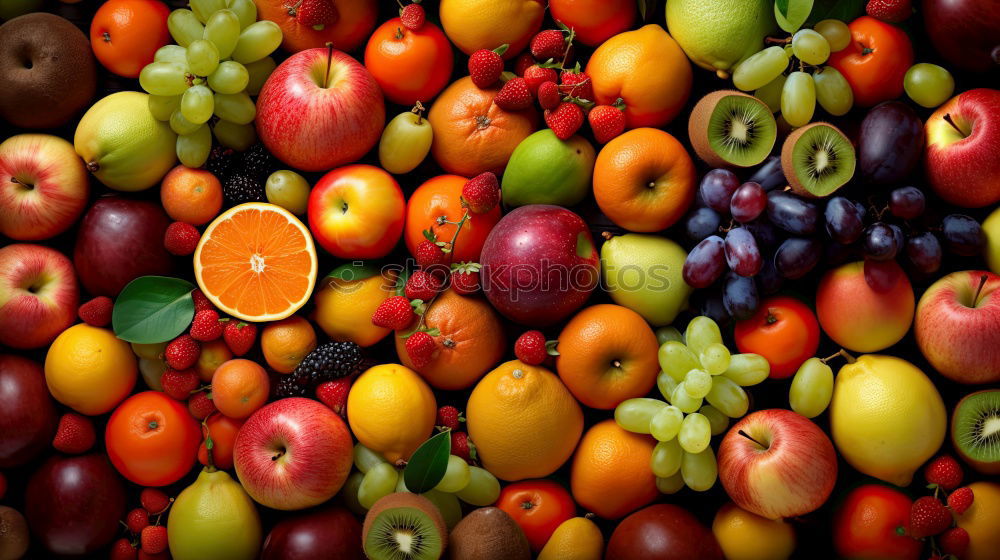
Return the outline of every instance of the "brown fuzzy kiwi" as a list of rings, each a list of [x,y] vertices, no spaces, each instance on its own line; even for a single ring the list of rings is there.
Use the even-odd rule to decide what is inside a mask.
[[[849,139],[837,128],[831,124],[823,122],[815,122],[796,129],[787,137],[782,147],[781,156],[782,169],[791,188],[796,194],[810,198],[819,198],[829,196],[852,179],[856,165],[855,150]]]
[[[955,449],[962,460],[981,473],[995,475],[1000,474],[1000,390],[983,390],[966,395],[956,406],[951,417],[951,438]]]
[[[459,522],[450,533],[449,560],[532,560],[530,546],[522,530],[506,512],[495,507],[483,507],[473,511]]]
[[[736,90],[720,90],[705,95],[694,107],[688,123],[689,139],[697,155],[712,167],[748,167],[760,164],[770,153],[776,140],[777,128],[774,116],[765,103],[755,97]]]
[[[447,527],[437,507],[428,499],[421,495],[404,492],[400,492],[387,495],[377,501],[367,513],[363,526],[362,541],[365,553],[370,560],[436,560],[442,556],[448,543],[448,534]]]

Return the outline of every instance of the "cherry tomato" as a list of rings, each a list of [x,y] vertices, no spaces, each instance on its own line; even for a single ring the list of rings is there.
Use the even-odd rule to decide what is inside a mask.
[[[911,499],[898,490],[877,484],[869,484],[857,488],[850,493],[839,510],[834,521],[834,544],[839,556],[845,558],[876,558],[890,560],[915,560],[919,558],[924,543],[908,536]]]
[[[108,455],[116,469],[130,481],[143,486],[164,486],[174,483],[188,473],[194,464],[198,448],[199,436],[198,425],[183,403],[173,399],[158,391],[146,391],[132,396],[121,403],[111,416],[106,427],[105,440]]]
[[[831,55],[827,64],[837,69],[845,78],[852,88],[855,104],[862,107],[869,107],[881,102],[900,97],[903,93],[903,82],[906,71],[913,65],[913,50],[910,40],[904,31],[897,27],[868,16],[864,16],[855,20],[849,25],[852,40],[846,48]]]
[[[212,413],[202,427],[202,433],[206,436],[210,434],[212,441],[212,464],[219,469],[226,470],[233,468],[233,450],[236,437],[239,430],[245,420],[232,419],[220,413]],[[198,461],[204,465],[209,465],[208,452],[205,439],[203,440],[198,450]]]
[[[786,378],[794,374],[802,363],[814,356],[819,344],[819,327],[816,317],[810,308],[798,300],[790,297],[779,296],[766,299],[751,318],[735,323],[735,340],[740,353],[758,353],[767,359],[771,368],[770,377],[776,379]]]
[[[569,492],[560,485],[550,480],[529,480],[511,484],[502,490],[496,505],[512,517],[524,532],[532,548],[536,553],[541,550],[559,525],[576,514],[576,506]]]

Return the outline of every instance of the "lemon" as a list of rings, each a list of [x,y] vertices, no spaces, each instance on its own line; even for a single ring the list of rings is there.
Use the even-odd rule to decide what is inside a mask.
[[[88,169],[104,184],[113,189],[121,191],[138,191],[146,189],[158,183],[177,161],[175,146],[177,137],[166,122],[157,121],[148,110],[148,95],[140,92],[127,91],[111,94],[98,101],[82,117],[75,132],[74,143],[76,151],[83,159]]]
[[[558,526],[544,546],[536,560],[601,560],[604,549],[604,541],[602,533],[595,523],[586,517],[574,517],[565,521]]]
[[[957,518],[958,526],[964,529],[969,533],[970,543],[966,554],[961,557],[965,560],[995,560],[997,552],[1000,547],[1000,532],[997,525],[1000,514],[1000,484],[989,482],[975,482],[967,486],[972,490],[974,498],[973,503],[969,509]]]
[[[256,558],[261,544],[262,532],[259,516],[253,501],[240,484],[224,471],[206,468],[199,475],[195,482],[181,492],[170,509],[167,524],[168,544],[173,560],[209,560],[219,558],[230,560],[251,559]]]
[[[717,513],[713,522],[712,530],[727,560],[782,560],[790,557],[795,549],[796,540],[794,530],[791,525],[781,520],[771,520],[747,511],[730,502],[724,505]]]
[[[390,463],[407,459],[432,434],[437,408],[435,398],[430,388],[417,373],[399,364],[386,364],[373,367],[366,371],[354,382],[348,395],[347,414],[351,430],[361,444],[381,455]]]
[[[764,38],[777,29],[772,0],[668,0],[666,8],[666,21],[669,33],[680,45],[691,60],[700,67],[728,76],[737,63],[762,49],[764,45]]]
[[[920,369],[900,358],[882,355],[865,355],[841,368],[836,379],[830,410],[831,431],[838,450],[848,463],[861,472],[899,486],[909,486],[914,472],[939,449],[944,439],[947,426],[945,406],[935,386]]]
[[[389,272],[358,280],[345,280],[326,278],[318,283],[322,286],[316,291],[315,300],[316,308],[314,320],[332,340],[353,342],[363,347],[369,347],[385,338],[392,330],[372,325],[371,318],[374,312],[383,301],[394,294],[395,273]]]
[[[85,415],[99,415],[110,411],[130,393],[138,377],[136,359],[128,343],[119,339],[109,330],[80,323],[65,330],[53,341],[47,353],[44,366],[46,381],[50,392],[57,401]]]

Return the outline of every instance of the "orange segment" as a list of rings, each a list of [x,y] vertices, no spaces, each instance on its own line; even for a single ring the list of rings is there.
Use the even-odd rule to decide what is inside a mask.
[[[194,266],[197,283],[209,300],[223,312],[243,320],[258,322],[279,320],[288,317],[303,306],[311,296],[317,276],[317,258],[313,240],[307,228],[291,213],[276,205],[264,203],[247,203],[235,207],[222,214],[208,226],[199,243],[194,256]]]

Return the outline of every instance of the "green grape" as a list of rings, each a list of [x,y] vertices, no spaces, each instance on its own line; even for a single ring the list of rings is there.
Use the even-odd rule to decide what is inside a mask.
[[[148,106],[151,113],[157,120],[164,121],[169,121],[172,113],[180,107],[181,96],[162,96],[150,94],[148,97]]]
[[[148,344],[130,343],[131,348],[138,357],[150,360],[164,360],[164,352],[167,345],[167,341],[162,343],[152,343]]]
[[[262,20],[252,24],[242,31],[231,55],[233,60],[245,64],[259,60],[269,55],[282,43],[282,33],[280,27],[274,22],[267,20]]]
[[[204,27],[191,10],[183,9],[178,9],[173,11],[169,14],[167,22],[169,32],[178,45],[182,47],[186,47],[192,42],[203,38],[204,31]]]
[[[249,74],[249,80],[246,89],[250,95],[254,96],[258,95],[267,79],[276,67],[276,63],[272,57],[264,57],[266,58],[244,65]]]
[[[197,130],[202,126],[200,123],[192,123],[186,119],[179,108],[173,112],[169,120],[169,125],[174,132],[179,135],[191,134]]]
[[[159,62],[174,62],[183,64],[187,64],[187,52],[186,48],[179,45],[170,44],[159,48],[154,54],[154,61]]]
[[[692,369],[687,374],[684,381],[685,389],[688,395],[694,399],[700,399],[705,397],[711,388],[713,383],[711,374],[702,369]]]
[[[684,415],[682,411],[674,406],[670,405],[663,408],[652,417],[650,421],[649,433],[659,441],[669,441],[676,437],[682,423]]]
[[[764,86],[773,80],[785,70],[789,62],[789,58],[782,46],[772,46],[757,52],[739,64],[735,69],[732,77],[734,86],[743,91],[752,91]]]
[[[201,39],[191,42],[187,49],[187,61],[190,72],[198,76],[207,76],[216,70],[219,64],[219,51],[211,41]]]
[[[681,474],[686,485],[691,489],[697,491],[706,491],[714,486],[718,473],[718,469],[716,459],[713,451],[710,446],[697,454],[689,453],[684,453],[681,463]]]
[[[916,103],[927,108],[933,108],[939,106],[951,97],[955,87],[955,82],[949,71],[938,65],[927,63],[919,63],[912,66],[906,73],[904,79],[904,88],[908,96]]]
[[[794,56],[794,52],[792,47],[790,43],[784,46],[783,49],[789,59],[789,60]]]
[[[714,378],[713,387],[706,397],[706,400],[715,408],[730,418],[736,418],[741,417],[746,414],[749,406],[749,400],[745,391],[738,385],[727,377],[723,376]]]
[[[199,21],[203,23],[207,21],[211,15],[218,11],[226,8],[226,4],[225,0],[190,0],[189,4],[192,11]]]
[[[453,528],[462,518],[462,508],[458,499],[454,494],[438,491],[433,489],[421,494],[436,506],[449,529]]]
[[[853,105],[853,92],[849,84],[840,72],[835,68],[825,65],[821,70],[813,75],[815,85],[817,101],[825,111],[835,116],[841,116],[847,113]]]
[[[709,420],[711,428],[711,435],[718,435],[725,432],[729,424],[729,418],[714,407],[710,405],[701,406],[699,413],[706,417]]]
[[[364,475],[358,489],[358,500],[361,506],[366,509],[370,509],[374,504],[378,500],[394,491],[397,483],[399,475],[396,469],[390,463],[382,463],[372,467]]]
[[[426,157],[430,150],[433,138],[433,132],[430,122],[426,119],[413,112],[404,112],[394,117],[386,126],[381,137],[378,150],[380,162],[383,168],[391,173],[398,174],[408,173],[418,166]]]
[[[192,168],[200,167],[207,161],[212,145],[212,135],[211,130],[208,124],[202,124],[197,130],[192,133],[178,136],[176,142],[176,153],[181,163],[186,166]]]
[[[824,36],[817,32],[811,29],[800,29],[793,36],[791,45],[795,56],[805,63],[816,66],[825,63],[829,57],[831,50],[830,45]]]
[[[181,95],[190,85],[187,78],[187,67],[179,63],[163,62],[152,62],[143,68],[139,77],[141,87],[148,93],[163,96],[170,96]]]
[[[833,392],[834,376],[832,369],[818,358],[813,357],[805,361],[799,368],[794,376],[790,386],[789,399],[792,410],[808,418],[813,418],[823,413],[830,404]]]
[[[217,93],[228,94],[234,94],[239,93],[245,90],[249,82],[249,74],[245,67],[237,62],[229,61],[222,61],[213,73],[208,76],[207,81],[209,87]]]
[[[743,353],[730,356],[729,368],[722,374],[740,386],[746,386],[755,385],[767,379],[770,373],[770,366],[768,361],[762,356],[752,353]]]
[[[819,22],[814,26],[814,30],[824,37],[827,41],[831,52],[837,52],[847,47],[851,41],[851,31],[847,24],[842,21],[834,19],[827,19]]]
[[[761,100],[768,106],[772,113],[777,113],[780,109],[780,102],[781,94],[786,78],[785,74],[781,74],[773,80],[764,86],[758,89],[754,92],[754,96]]]
[[[497,478],[488,471],[479,467],[469,466],[470,476],[469,483],[461,490],[455,493],[461,500],[472,505],[479,506],[486,506],[494,504],[499,496],[501,488]]]
[[[708,346],[714,343],[722,343],[722,338],[720,330],[716,322],[707,316],[698,316],[691,320],[686,329],[684,337],[687,345],[690,350],[695,356],[699,356]]]
[[[379,454],[373,451],[359,442],[354,446],[353,453],[354,465],[363,473],[367,473],[371,468],[379,464],[386,463],[386,460]]]
[[[240,24],[240,29],[243,29],[255,22],[257,19],[257,11],[255,3],[251,0],[231,0],[228,2],[228,9],[234,12],[238,17]]]
[[[698,410],[702,404],[702,398],[692,398],[687,390],[684,382],[679,382],[672,393],[670,403],[675,406],[683,412],[688,413],[694,412]]]
[[[236,94],[227,94],[215,93],[214,97],[215,109],[214,113],[221,119],[230,121],[237,124],[247,124],[253,121],[256,114],[256,109],[254,103],[246,93],[241,92]]]
[[[810,74],[801,71],[791,72],[787,78],[782,91],[781,102],[781,112],[787,122],[794,127],[799,127],[809,123],[814,115],[816,98],[814,81]]]
[[[703,450],[708,447],[712,436],[711,429],[711,424],[708,418],[699,413],[695,412],[687,415],[684,419],[677,436],[677,440],[681,448],[688,453],[699,453]]]
[[[658,373],[656,382],[659,390],[663,397],[668,400],[670,399],[674,389],[677,385],[678,381],[668,374],[662,371]]]
[[[180,111],[186,120],[193,123],[204,123],[211,117],[214,111],[214,100],[213,93],[206,85],[196,85],[185,91],[181,98],[180,107]]]
[[[657,489],[664,494],[674,494],[683,488],[685,483],[680,472],[679,471],[670,477],[662,478],[656,477],[656,483]]]
[[[682,343],[677,341],[667,341],[661,345],[658,351],[658,360],[662,370],[678,381],[682,381],[687,372],[693,369],[700,367],[697,357],[689,348]]]
[[[705,348],[701,353],[699,358],[702,365],[707,372],[712,376],[721,374],[727,370],[729,366],[731,355],[728,349],[724,344],[718,343],[713,343]]]
[[[268,178],[265,184],[265,191],[268,202],[282,207],[294,214],[301,215],[306,212],[310,191],[310,186],[306,179],[296,172],[289,170],[280,170],[272,173]]]
[[[216,12],[210,16],[205,26],[204,39],[212,43],[217,49],[219,58],[224,59],[228,58],[234,49],[240,34],[241,29],[239,17],[231,10],[225,9]]]
[[[682,334],[678,330],[678,329],[672,326],[667,326],[658,328],[655,333],[659,344],[661,345],[669,341],[677,341],[682,343],[684,342]]]
[[[457,492],[465,488],[469,482],[471,477],[469,467],[465,460],[455,455],[449,455],[446,473],[434,489],[443,492],[452,493]]]
[[[644,434],[648,434],[652,417],[663,408],[667,406],[664,402],[657,399],[645,398],[632,398],[621,402],[616,408],[614,414],[615,420],[620,427],[631,432]]]
[[[222,145],[237,151],[244,151],[254,144],[257,138],[253,124],[238,124],[223,120],[219,120],[213,124],[213,131],[215,136]]]
[[[345,504],[351,511],[357,515],[363,516],[367,510],[359,502],[358,497],[360,485],[364,477],[364,473],[353,471],[345,482],[340,494],[344,497]]]
[[[656,444],[651,455],[650,461],[651,469],[654,475],[661,478],[666,478],[671,476],[678,472],[683,454],[681,447],[676,439],[667,441],[663,441]]]
[[[167,368],[167,364],[161,359],[154,359],[140,358],[138,364],[139,369],[144,381],[149,388],[158,391],[162,391],[162,386],[161,379]]]

